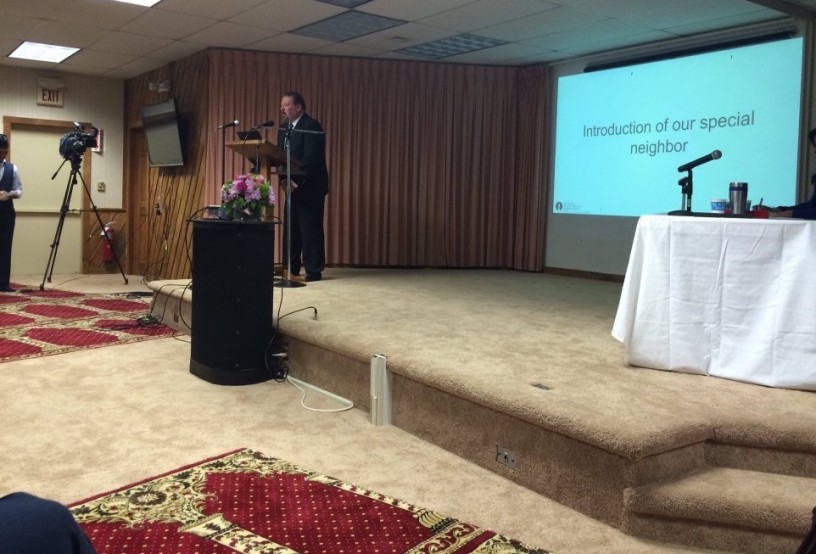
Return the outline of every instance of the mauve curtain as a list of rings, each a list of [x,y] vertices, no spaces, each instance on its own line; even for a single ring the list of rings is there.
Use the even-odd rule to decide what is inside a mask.
[[[520,147],[517,153],[518,181],[517,209],[514,221],[515,229],[513,268],[534,271],[543,271],[545,259],[545,246],[549,167],[550,155],[550,98],[549,69],[544,66],[533,66],[519,70],[519,141]]]
[[[326,208],[327,264],[332,265],[409,267],[459,267],[510,268],[538,271],[543,270],[543,232],[547,154],[540,142],[546,135],[547,71],[530,72],[510,67],[493,67],[221,50],[210,50],[209,121],[219,123],[239,119],[243,129],[272,118],[278,123],[280,95],[289,90],[299,90],[305,97],[309,113],[325,127],[331,185]],[[221,172],[221,135],[209,144],[207,171],[213,187],[207,201],[216,202]],[[227,152],[226,176],[246,170],[249,163]],[[274,143],[276,133],[269,129],[268,138]],[[226,141],[235,138],[229,128]]]

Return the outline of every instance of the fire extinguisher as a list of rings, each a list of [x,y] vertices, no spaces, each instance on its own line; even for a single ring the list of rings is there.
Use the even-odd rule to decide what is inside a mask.
[[[113,221],[105,224],[100,234],[102,236],[107,236],[107,240],[103,239],[102,250],[103,261],[107,263],[113,261],[113,252],[112,247],[115,237],[115,232],[113,228]]]

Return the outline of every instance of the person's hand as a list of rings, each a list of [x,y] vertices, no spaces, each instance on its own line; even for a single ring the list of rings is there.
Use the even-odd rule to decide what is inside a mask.
[[[11,198],[8,192],[6,191],[0,191],[0,201],[6,201],[10,199]]]
[[[777,210],[769,212],[769,216],[771,218],[791,218],[792,216],[792,210]]]

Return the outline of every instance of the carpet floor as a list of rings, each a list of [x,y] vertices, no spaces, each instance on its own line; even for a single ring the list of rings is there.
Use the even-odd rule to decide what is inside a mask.
[[[387,553],[490,553],[547,554],[545,550],[531,548],[496,533],[342,481],[248,449],[243,449],[166,473],[161,476],[74,505],[71,510],[99,554],[161,553],[198,554],[241,552],[247,554],[322,554],[334,552]]]
[[[139,299],[107,294],[86,294],[68,291],[24,289],[20,292],[0,293],[0,362],[45,355],[52,355],[82,348],[92,348],[172,335],[174,331],[170,328],[142,315],[149,311],[149,304]]]

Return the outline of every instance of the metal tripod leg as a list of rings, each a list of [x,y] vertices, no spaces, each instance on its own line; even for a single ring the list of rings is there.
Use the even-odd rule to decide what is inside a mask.
[[[104,232],[104,225],[91,196],[87,186],[79,171],[81,162],[79,157],[71,158],[71,172],[69,176],[60,211],[60,216],[46,267],[42,281],[40,285],[40,290],[44,290],[46,279],[50,284],[53,273],[62,232],[64,227],[65,216],[70,208],[70,204],[73,188],[77,183],[77,177],[82,181],[83,187],[91,205],[93,211],[103,231],[103,235],[108,244],[125,283],[129,283],[122,268],[120,262],[107,233]]]
[[[52,277],[54,266],[66,215],[70,205],[73,187],[76,183],[76,173],[72,170],[68,180],[62,203],[60,210],[60,216],[54,238],[50,246],[51,249],[42,281],[40,285],[40,290],[44,290],[46,279],[50,284]]]

